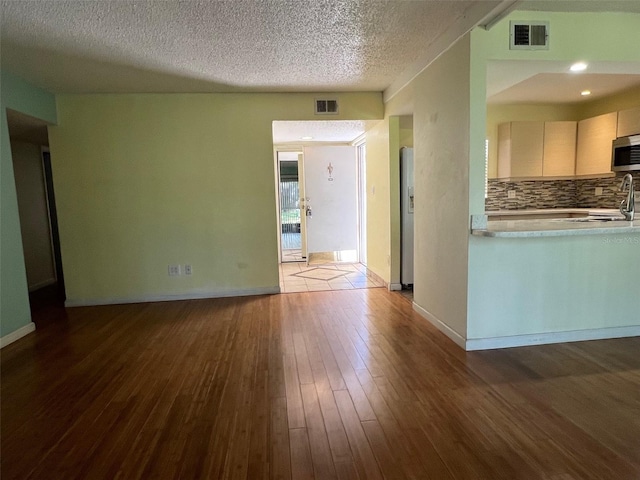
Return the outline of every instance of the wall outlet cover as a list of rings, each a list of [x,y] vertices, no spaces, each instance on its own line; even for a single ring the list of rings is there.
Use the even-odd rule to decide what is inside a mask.
[[[180,275],[180,265],[169,265],[168,268],[168,272],[169,276],[176,276]]]
[[[595,196],[602,196],[603,194],[603,187],[596,187],[595,190]]]
[[[511,199],[515,199],[516,197],[516,191],[514,190],[509,190],[508,193],[508,198]]]

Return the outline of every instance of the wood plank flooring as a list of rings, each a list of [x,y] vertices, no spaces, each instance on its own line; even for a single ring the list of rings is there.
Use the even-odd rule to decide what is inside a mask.
[[[640,338],[635,338],[469,353],[464,352],[411,310],[408,299],[380,288],[372,289],[68,309],[34,333],[1,350],[1,473],[3,479],[438,479],[617,479],[640,479]]]

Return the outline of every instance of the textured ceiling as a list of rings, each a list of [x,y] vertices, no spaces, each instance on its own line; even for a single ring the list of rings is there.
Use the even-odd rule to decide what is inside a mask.
[[[2,63],[12,71],[54,92],[156,92],[295,91],[382,91],[392,83],[398,74],[414,63],[432,43],[459,23],[478,22],[498,5],[499,1],[442,0],[438,1],[320,0],[178,1],[153,0],[73,1],[58,0],[13,1],[2,0]]]

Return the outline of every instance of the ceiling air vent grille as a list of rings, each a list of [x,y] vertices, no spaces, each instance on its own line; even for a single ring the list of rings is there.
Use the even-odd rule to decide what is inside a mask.
[[[338,103],[336,99],[315,99],[315,114],[319,114],[324,115],[331,114],[335,115],[338,114]]]
[[[510,49],[515,50],[521,49],[526,50],[540,50],[549,48],[549,22],[520,22],[512,21],[510,24]]]

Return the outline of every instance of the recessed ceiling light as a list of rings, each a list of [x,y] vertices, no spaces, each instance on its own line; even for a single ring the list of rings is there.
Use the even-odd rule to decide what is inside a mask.
[[[311,140],[314,138],[311,136],[305,136],[301,137],[301,140]]]
[[[588,65],[584,62],[578,62],[571,65],[570,70],[573,72],[578,72],[586,70]]]
[[[591,91],[589,90],[583,90],[581,93],[582,96],[587,96],[591,94]]]

